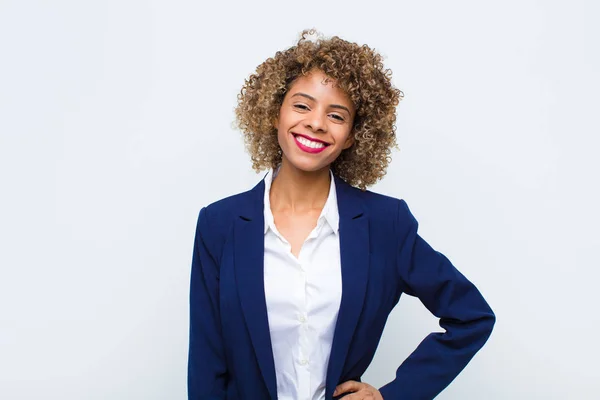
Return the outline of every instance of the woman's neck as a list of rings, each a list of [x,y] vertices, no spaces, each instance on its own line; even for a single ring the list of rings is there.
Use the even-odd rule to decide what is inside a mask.
[[[273,180],[269,196],[270,196],[271,207],[273,211],[288,211],[294,213],[302,213],[322,209],[328,197],[330,186],[331,185],[329,167],[317,171],[309,172],[299,170],[283,160],[277,176]]]

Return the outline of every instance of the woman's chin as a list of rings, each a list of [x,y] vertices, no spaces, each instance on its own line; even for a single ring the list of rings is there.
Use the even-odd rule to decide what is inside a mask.
[[[312,172],[316,172],[324,169],[328,169],[329,165],[325,163],[319,162],[315,162],[315,160],[308,160],[304,159],[292,158],[287,160],[288,167],[304,172],[308,173]]]

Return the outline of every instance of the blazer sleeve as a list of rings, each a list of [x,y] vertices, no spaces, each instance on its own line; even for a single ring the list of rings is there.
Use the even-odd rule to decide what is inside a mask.
[[[404,200],[400,200],[397,227],[400,238],[398,245],[397,262],[398,274],[405,293],[418,297],[427,309],[439,319],[439,324],[446,332],[433,332],[427,336],[398,368],[395,379],[381,388],[380,392],[385,400],[397,399],[410,400],[433,399],[452,382],[489,338],[495,323],[495,315],[490,307],[474,284],[458,271],[446,257],[432,248],[417,232],[418,224]]]
[[[188,365],[188,374],[187,379],[189,400],[208,400],[225,399],[228,376],[224,346],[222,338],[219,308],[219,268],[214,256],[210,252],[206,241],[214,234],[209,227],[205,208],[201,208],[198,219],[195,236],[192,260],[190,284],[190,295],[189,299],[190,319]]]

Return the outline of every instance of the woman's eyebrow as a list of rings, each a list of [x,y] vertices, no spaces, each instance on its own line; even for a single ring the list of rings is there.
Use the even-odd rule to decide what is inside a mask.
[[[298,92],[293,95],[290,97],[301,96],[307,98],[313,101],[317,102],[316,98],[307,94],[300,92]],[[330,107],[344,110],[350,115],[351,115],[350,110],[346,107],[342,105],[336,104],[331,104]]]

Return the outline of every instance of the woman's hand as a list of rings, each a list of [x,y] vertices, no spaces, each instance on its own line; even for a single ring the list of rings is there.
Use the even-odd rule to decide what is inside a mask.
[[[379,400],[383,400],[382,396],[378,389],[368,384],[363,382],[359,382],[350,380],[343,383],[337,386],[333,394],[334,396],[338,396],[344,393],[351,392],[353,393],[343,397],[344,400],[357,400],[366,399]]]

